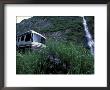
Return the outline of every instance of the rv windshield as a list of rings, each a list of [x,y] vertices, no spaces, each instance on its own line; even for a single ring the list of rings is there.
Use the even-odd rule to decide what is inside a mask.
[[[40,35],[34,34],[33,35],[33,41],[36,42],[42,43],[45,44],[45,38],[41,37]]]

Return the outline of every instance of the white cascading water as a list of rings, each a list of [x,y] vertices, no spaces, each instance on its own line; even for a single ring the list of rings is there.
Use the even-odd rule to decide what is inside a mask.
[[[88,29],[87,23],[85,17],[84,19],[84,15],[83,17],[82,15],[84,28],[86,39],[87,37],[87,42],[89,43],[87,43],[90,48],[92,56],[93,54],[94,56],[94,42],[90,33]]]

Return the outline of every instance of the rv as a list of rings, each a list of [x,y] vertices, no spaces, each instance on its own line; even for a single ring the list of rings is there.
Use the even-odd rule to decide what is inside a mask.
[[[28,31],[19,35],[16,36],[16,45],[17,49],[21,49],[28,48],[32,50],[35,50],[41,48],[46,47],[45,42],[46,38],[42,35],[32,30]]]

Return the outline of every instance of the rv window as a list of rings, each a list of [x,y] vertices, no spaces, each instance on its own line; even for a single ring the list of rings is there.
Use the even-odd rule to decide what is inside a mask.
[[[27,34],[25,40],[26,41],[31,41],[31,34]]]
[[[18,41],[19,43],[20,38],[19,36]]]
[[[41,43],[45,44],[45,38],[41,37]]]
[[[24,36],[22,36],[21,39],[22,42],[24,40]]]

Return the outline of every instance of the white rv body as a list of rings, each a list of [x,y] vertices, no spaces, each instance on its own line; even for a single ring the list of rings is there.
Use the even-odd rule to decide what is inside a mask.
[[[29,48],[34,50],[38,48],[46,47],[45,42],[46,38],[42,35],[32,30],[31,30],[29,31],[28,31],[19,35],[17,35],[16,42],[17,49],[18,48]]]

